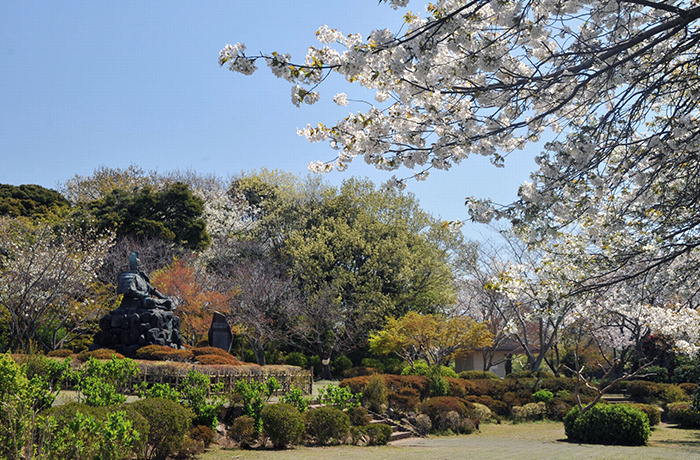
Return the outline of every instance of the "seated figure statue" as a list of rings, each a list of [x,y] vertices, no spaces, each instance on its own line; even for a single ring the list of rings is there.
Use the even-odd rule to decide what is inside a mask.
[[[118,279],[117,290],[117,294],[123,294],[123,299],[119,309],[150,309],[173,310],[172,301],[161,293],[151,285],[149,277],[142,271],[140,271],[140,262],[138,258],[138,252],[132,252],[129,261],[130,271],[121,273]]]

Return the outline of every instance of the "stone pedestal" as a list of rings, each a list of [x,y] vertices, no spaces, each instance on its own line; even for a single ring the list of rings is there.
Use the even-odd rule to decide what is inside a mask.
[[[173,311],[156,309],[120,308],[104,316],[99,322],[100,330],[94,337],[95,348],[110,348],[128,357],[134,357],[137,349],[149,345],[156,345],[169,346],[176,349],[182,348],[183,341],[180,331],[180,320]]]

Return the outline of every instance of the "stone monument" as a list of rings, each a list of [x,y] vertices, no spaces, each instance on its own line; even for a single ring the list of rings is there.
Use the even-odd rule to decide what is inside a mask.
[[[224,315],[218,312],[214,312],[211,325],[208,334],[208,339],[209,345],[223,350],[230,353],[233,337],[232,331]]]
[[[141,270],[137,252],[133,252],[130,257],[129,264],[130,270],[119,275],[117,286],[117,294],[122,294],[123,298],[119,307],[102,318],[99,323],[100,331],[95,334],[93,348],[110,348],[126,356],[131,357],[135,356],[136,350],[141,347],[154,344],[176,348],[181,348],[183,343],[180,331],[180,319],[174,314],[171,300],[162,294],[150,284],[150,278]]]

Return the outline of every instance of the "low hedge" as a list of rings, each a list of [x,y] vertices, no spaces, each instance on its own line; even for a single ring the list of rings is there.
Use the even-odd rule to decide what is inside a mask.
[[[565,433],[570,441],[593,444],[630,445],[646,445],[650,434],[649,419],[644,412],[624,404],[597,404],[581,414],[578,407],[574,407],[564,418]]]
[[[103,360],[108,360],[113,357],[117,359],[123,359],[125,356],[113,350],[104,348],[91,351],[86,350],[77,354],[75,359],[81,362],[86,362],[91,358]]]
[[[626,405],[639,410],[645,413],[648,417],[650,426],[656,426],[660,423],[661,419],[661,413],[658,407],[650,404],[636,403],[630,403]]]
[[[640,380],[627,382],[626,387],[627,394],[636,401],[649,404],[652,403],[670,403],[688,400],[688,395],[682,388],[677,385],[652,382]]]
[[[424,399],[428,396],[430,387],[430,379],[424,376],[403,376],[391,374],[379,374],[384,380],[388,391],[395,393],[400,394],[402,389],[409,388],[416,390],[420,399]],[[353,393],[363,393],[367,384],[373,375],[367,375],[343,379],[338,386],[349,388]]]
[[[192,359],[194,355],[192,351],[188,349],[175,349],[171,347],[158,345],[149,345],[139,348],[136,352],[136,358],[144,360],[165,361],[186,362]]]
[[[467,380],[480,380],[484,379],[495,380],[500,380],[499,376],[492,372],[484,371],[468,370],[470,371],[464,371],[459,373],[458,376],[459,378]]]

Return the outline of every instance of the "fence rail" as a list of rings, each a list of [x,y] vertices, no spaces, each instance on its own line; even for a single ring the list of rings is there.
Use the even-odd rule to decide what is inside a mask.
[[[210,377],[212,386],[223,382],[223,391],[227,392],[234,389],[238,380],[266,382],[270,377],[275,377],[281,387],[274,395],[282,395],[294,388],[300,388],[305,396],[312,393],[313,375],[311,371],[291,366],[211,366],[195,364],[173,363],[151,364],[139,363],[141,370],[136,376],[132,377],[128,386],[132,388],[144,382],[148,384],[158,383],[176,386],[184,379],[189,371],[195,370]]]

